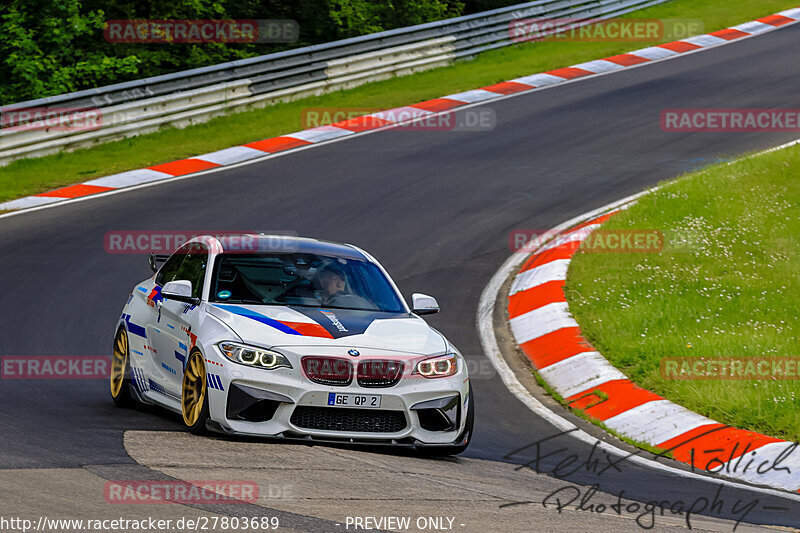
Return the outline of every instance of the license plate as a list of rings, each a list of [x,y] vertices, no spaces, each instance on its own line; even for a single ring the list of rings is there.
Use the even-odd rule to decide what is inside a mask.
[[[380,408],[381,400],[381,395],[365,395],[341,393],[329,393],[327,402],[329,406],[340,407],[367,408]]]

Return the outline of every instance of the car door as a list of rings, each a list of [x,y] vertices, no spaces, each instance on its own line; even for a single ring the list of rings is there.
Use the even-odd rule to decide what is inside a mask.
[[[123,315],[131,337],[131,359],[137,360],[135,365],[141,373],[136,375],[136,382],[139,389],[143,392],[152,390],[163,391],[162,385],[165,381],[162,368],[157,359],[158,345],[163,344],[160,321],[162,313],[161,304],[161,288],[166,280],[173,279],[184,259],[184,255],[175,253],[161,267],[155,277],[154,281],[149,280],[144,282],[137,287],[134,295],[146,305],[135,305],[129,309],[129,315]]]
[[[191,330],[191,320],[198,307],[192,304],[161,298],[158,303],[158,315],[153,325],[154,358],[159,371],[159,385],[164,389],[156,391],[176,398],[180,398],[183,373],[189,350],[189,334]],[[189,243],[177,251],[173,257],[181,255],[181,262],[177,269],[168,271],[164,276],[156,279],[162,288],[165,283],[177,280],[189,280],[192,284],[192,297],[201,298],[208,261],[208,249],[201,243]]]

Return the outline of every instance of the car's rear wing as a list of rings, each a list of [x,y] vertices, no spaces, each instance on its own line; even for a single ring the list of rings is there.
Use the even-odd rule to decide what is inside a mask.
[[[151,251],[148,255],[148,262],[153,272],[157,272],[162,264],[171,256],[168,254],[156,254]]]

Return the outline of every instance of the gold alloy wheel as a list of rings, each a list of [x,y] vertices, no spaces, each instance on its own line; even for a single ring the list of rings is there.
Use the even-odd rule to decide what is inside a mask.
[[[121,328],[115,340],[113,352],[110,376],[110,387],[112,396],[115,398],[119,397],[123,387],[128,360],[128,341],[126,332]]]
[[[206,392],[206,372],[202,356],[198,351],[191,355],[184,374],[182,389],[182,397],[181,402],[183,419],[187,426],[194,426],[197,422],[203,410]]]

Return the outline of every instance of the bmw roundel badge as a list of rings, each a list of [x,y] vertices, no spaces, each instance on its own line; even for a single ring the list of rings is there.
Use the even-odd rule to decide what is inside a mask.
[[[358,350],[352,349],[348,351],[348,354],[354,357],[356,357],[360,355],[360,353]]]

